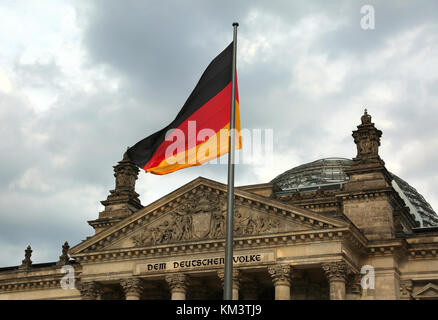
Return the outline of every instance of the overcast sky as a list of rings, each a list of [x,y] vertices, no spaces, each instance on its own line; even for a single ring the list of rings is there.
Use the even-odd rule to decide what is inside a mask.
[[[95,232],[86,222],[96,219],[109,190],[114,188],[113,166],[120,160],[127,147],[170,123],[176,115],[210,61],[232,41],[232,21],[238,21],[238,68],[240,105],[242,128],[274,129],[274,159],[272,163],[239,165],[236,171],[236,185],[268,182],[282,172],[300,164],[326,157],[354,157],[357,151],[350,133],[360,122],[365,105],[377,127],[383,131],[380,153],[388,169],[410,183],[438,210],[438,18],[438,1],[136,1],[2,0],[0,6],[0,266],[19,265],[23,259],[25,247],[30,243],[34,251],[32,259],[35,263],[58,260],[64,240],[73,245]],[[161,176],[140,173],[136,189],[145,205],[199,176],[226,182],[226,166],[208,164]],[[361,29],[361,6],[372,4],[375,10],[375,30]]]

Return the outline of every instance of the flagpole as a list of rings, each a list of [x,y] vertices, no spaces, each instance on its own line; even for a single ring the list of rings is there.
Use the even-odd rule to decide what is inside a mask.
[[[238,22],[233,22],[233,48],[232,75],[231,100],[230,123],[229,148],[228,159],[228,173],[227,196],[226,236],[225,259],[224,282],[224,294],[223,296],[224,300],[232,300],[232,286],[233,264],[233,233],[234,203],[234,171],[235,137],[235,103],[236,99],[235,95],[236,87],[236,65],[237,43],[237,32]]]

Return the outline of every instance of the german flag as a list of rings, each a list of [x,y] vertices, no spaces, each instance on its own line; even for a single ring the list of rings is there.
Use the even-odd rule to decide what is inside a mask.
[[[233,42],[216,57],[207,67],[193,91],[174,120],[168,126],[138,142],[127,151],[130,159],[138,166],[148,172],[161,175],[170,173],[191,166],[197,166],[228,153],[229,149],[228,142],[230,123],[232,75]],[[236,75],[236,119],[235,123],[236,140],[236,149],[241,149],[240,122],[240,117],[238,100],[237,79]]]

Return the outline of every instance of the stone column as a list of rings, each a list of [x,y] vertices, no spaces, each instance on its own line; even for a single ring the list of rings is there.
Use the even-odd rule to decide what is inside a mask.
[[[241,274],[239,269],[237,269],[233,268],[232,283],[232,300],[239,300],[240,278]],[[225,270],[221,269],[219,270],[218,271],[218,277],[220,278],[222,285],[223,288],[224,286],[224,271]]]
[[[102,288],[100,284],[94,281],[90,281],[88,282],[79,282],[77,286],[77,288],[80,292],[82,301],[83,300],[100,300],[101,298]]]
[[[290,293],[291,279],[291,266],[288,264],[279,264],[273,265],[268,267],[268,271],[272,278],[273,283],[275,287],[275,300],[290,300],[291,297]]]
[[[140,300],[144,287],[144,284],[142,279],[138,278],[129,278],[127,279],[123,279],[119,282],[125,294],[125,299],[128,300]]]
[[[346,296],[346,288],[347,266],[343,260],[338,262],[322,263],[322,267],[329,281],[330,291],[330,300],[345,300]]]
[[[186,295],[188,283],[188,279],[187,275],[180,273],[174,273],[176,274],[168,275],[165,278],[165,279],[169,286],[171,291],[171,300],[184,300],[186,299]]]

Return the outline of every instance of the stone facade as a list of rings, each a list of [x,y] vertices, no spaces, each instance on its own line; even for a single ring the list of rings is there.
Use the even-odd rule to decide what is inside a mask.
[[[438,228],[421,228],[391,183],[392,179],[378,153],[382,132],[375,127],[366,111],[361,119],[361,123],[353,133],[357,153],[350,168],[346,170],[349,180],[340,189],[285,193],[274,183],[238,187],[235,191],[233,299],[352,299],[438,299]],[[27,247],[22,265],[0,269],[0,299],[89,299],[93,300],[116,299],[222,299],[225,237],[226,185],[200,177],[143,208],[134,189],[139,171],[125,154],[122,160],[114,167],[116,186],[102,203],[105,207],[96,220],[88,222],[95,230],[95,234],[71,248],[65,242],[58,262],[33,264],[31,259],[32,247]]]

